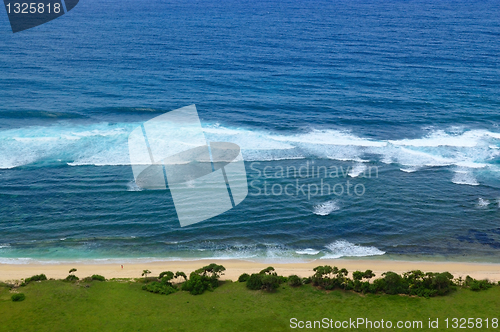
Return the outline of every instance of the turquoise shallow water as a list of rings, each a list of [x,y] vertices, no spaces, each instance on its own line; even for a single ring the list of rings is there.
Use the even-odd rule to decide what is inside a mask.
[[[91,0],[80,3],[71,13],[42,26],[12,35],[6,18],[0,21],[0,262],[25,263],[36,259],[50,262],[78,259],[210,259],[233,258],[291,261],[343,257],[426,259],[499,262],[500,238],[500,157],[499,98],[500,5],[496,1],[468,2],[395,1],[281,2],[195,2],[141,3],[130,1],[99,2]],[[169,191],[140,190],[134,183],[128,155],[127,136],[141,123],[170,110],[196,103],[208,141],[236,142],[242,149],[250,187],[247,200],[226,213],[190,227],[180,228]],[[337,188],[335,193],[314,192],[315,186],[327,185]],[[285,172],[289,169],[303,169],[303,173]],[[292,194],[279,192],[288,185]]]

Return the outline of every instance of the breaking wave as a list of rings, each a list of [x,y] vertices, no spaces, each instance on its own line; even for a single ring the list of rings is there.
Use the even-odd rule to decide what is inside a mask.
[[[337,201],[330,201],[314,206],[314,208],[313,213],[320,216],[324,216],[328,215],[333,212],[339,210],[340,208]]]
[[[386,253],[375,247],[367,247],[353,244],[347,241],[343,240],[339,240],[325,246],[329,251],[325,256],[321,257],[321,259],[334,259],[344,257],[360,257],[382,255]]]
[[[474,169],[489,168],[496,170],[500,153],[500,133],[491,132],[486,130],[453,131],[435,130],[420,138],[395,140],[375,140],[358,136],[348,131],[313,129],[307,132],[292,132],[285,134],[278,134],[267,131],[241,128],[231,128],[217,124],[204,127],[205,134],[208,141],[225,141],[239,144],[246,161],[263,161],[310,158],[318,158],[357,162],[348,175],[352,177],[360,176],[367,167],[361,163],[369,161],[400,165],[400,169],[405,172],[414,172],[424,167],[449,166],[457,167],[452,182],[459,184],[478,185],[477,181],[472,173]],[[7,169],[35,163],[64,163],[71,166],[90,165],[100,166],[109,165],[129,165],[128,144],[128,134],[141,123],[104,123],[82,124],[60,123],[50,126],[34,126],[0,131],[0,169]],[[179,130],[179,137],[191,134],[173,126],[165,130]]]

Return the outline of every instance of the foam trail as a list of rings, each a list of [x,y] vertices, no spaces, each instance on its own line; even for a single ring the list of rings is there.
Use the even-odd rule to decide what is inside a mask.
[[[301,255],[316,255],[320,253],[320,252],[321,251],[310,248],[306,248],[306,249],[294,251],[298,254]]]
[[[479,183],[471,171],[463,168],[459,168],[461,169],[456,170],[452,179],[452,182],[456,184],[466,185],[477,186],[479,185]]]
[[[367,168],[367,166],[362,164],[356,164],[349,172],[348,174],[349,176],[354,178],[359,176],[359,175],[364,173]]]
[[[320,258],[323,259],[334,259],[344,257],[362,257],[369,256],[382,255],[386,253],[373,246],[367,247],[356,245],[344,240],[339,240],[324,246],[331,252]]]
[[[490,202],[489,200],[481,198],[478,198],[478,203],[475,205],[479,208],[485,208],[489,206]]]
[[[324,203],[314,206],[314,208],[313,213],[320,216],[326,216],[330,214],[335,211],[339,210],[340,208],[337,201],[329,201]]]
[[[400,168],[401,171],[408,173],[412,173],[418,171],[419,168],[417,167],[407,167],[403,168]]]

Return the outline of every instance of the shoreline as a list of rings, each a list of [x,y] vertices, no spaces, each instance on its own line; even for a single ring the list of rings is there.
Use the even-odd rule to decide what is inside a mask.
[[[87,262],[77,261],[73,263],[49,264],[32,263],[20,264],[0,264],[0,281],[13,281],[44,273],[48,278],[63,279],[69,274],[69,269],[77,268],[76,274],[80,279],[95,274],[103,275],[106,279],[119,278],[141,278],[142,270],[147,269],[151,271],[151,277],[165,271],[181,271],[187,274],[201,267],[214,262],[223,266],[227,269],[221,279],[236,281],[242,273],[256,273],[269,266],[273,266],[279,275],[287,276],[295,274],[301,277],[307,277],[313,275],[313,268],[320,265],[329,265],[347,269],[350,273],[357,270],[363,271],[370,269],[376,274],[376,278],[380,277],[383,272],[391,271],[401,273],[417,269],[426,272],[449,272],[456,278],[460,276],[464,277],[468,275],[476,279],[488,279],[495,282],[500,281],[500,264],[494,263],[484,263],[433,261],[414,261],[392,260],[342,259],[316,260],[307,262],[287,263],[273,263],[262,261],[249,261],[233,259],[221,260],[208,260],[151,261],[142,263],[137,262],[131,263],[118,264]]]

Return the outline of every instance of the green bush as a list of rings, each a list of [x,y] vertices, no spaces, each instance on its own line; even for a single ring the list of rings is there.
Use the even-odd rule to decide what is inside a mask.
[[[21,286],[25,286],[31,282],[34,281],[43,281],[47,280],[47,278],[45,274],[38,274],[40,275],[35,275],[29,278],[26,278],[22,284],[21,285]]]
[[[465,280],[463,284],[464,287],[468,287],[470,290],[475,291],[485,290],[490,288],[494,285],[493,284],[487,280],[477,280],[473,278],[468,275]]]
[[[262,289],[270,292],[274,290],[280,286],[278,285],[284,281],[282,280],[287,280],[287,278],[283,279],[284,277],[278,276],[274,273],[274,269],[270,270],[266,269],[260,272],[263,273],[254,274],[250,275],[246,282],[246,287],[251,290],[260,290]]]
[[[288,278],[288,284],[292,287],[297,287],[302,286],[302,279],[296,275],[290,275]]]
[[[273,274],[264,274],[261,279],[262,285],[262,289],[266,290],[266,291],[270,292],[278,288],[280,283],[280,281],[279,277]]]
[[[488,282],[490,281],[484,280],[474,280],[470,285],[470,290],[475,291],[485,290],[490,288],[492,287],[491,283]]]
[[[251,290],[258,290],[262,289],[262,280],[263,274],[259,274],[261,273],[257,274],[253,274],[247,279],[246,283],[246,287]]]
[[[383,277],[378,284],[379,288],[384,292],[391,295],[400,294],[407,294],[409,291],[409,287],[408,282],[404,279],[398,274],[390,271],[382,274]]]
[[[344,268],[340,269],[326,265],[324,266],[319,266],[313,269],[315,273],[312,277],[312,282],[314,286],[318,286],[326,290],[330,290],[338,288],[343,289],[347,289],[350,280],[347,276],[349,272]]]
[[[11,296],[11,300],[15,302],[19,302],[25,300],[25,295],[22,293],[17,293],[19,294],[14,294]]]
[[[69,275],[63,280],[69,282],[78,281],[79,279],[78,277],[72,274]]]
[[[205,290],[212,290],[217,287],[213,280],[212,281],[209,277],[200,275],[194,272],[191,273],[189,278],[182,286],[182,290],[188,291],[193,295],[198,295],[202,294]]]
[[[312,282],[312,278],[310,277],[305,277],[302,279],[302,283],[305,284],[310,284]]]
[[[158,279],[163,279],[161,278],[167,277],[169,281],[170,280],[174,278],[174,273],[170,271],[166,271],[161,273],[160,274]]]
[[[160,294],[168,295],[178,291],[178,287],[171,283],[171,280],[175,278],[182,277],[186,280],[186,275],[182,272],[177,272],[174,276],[174,273],[170,271],[166,271],[159,274],[159,281],[154,281],[143,286],[142,285],[142,289],[153,293]],[[185,290],[190,291],[196,289],[194,292],[198,292],[198,288],[194,287],[192,284],[196,283],[195,281],[196,277],[194,277],[191,284],[183,288]]]
[[[277,276],[277,280],[279,284],[287,283],[288,281],[288,277],[282,276]]]
[[[209,290],[211,291],[219,285],[219,281],[218,280],[225,270],[223,266],[212,263],[195,271],[190,274],[189,280],[183,283],[182,290],[188,291],[193,295],[198,295],[203,293],[204,291]]]
[[[105,277],[100,275],[95,275],[95,274],[91,276],[91,280],[96,281],[106,281]]]
[[[239,276],[238,281],[241,282],[245,282],[249,279],[250,275],[246,273],[243,273],[243,274]]]
[[[171,294],[177,291],[178,290],[176,287],[171,285],[170,283],[166,284],[159,282],[154,281],[146,285],[142,285],[142,289],[153,293],[167,295]]]

